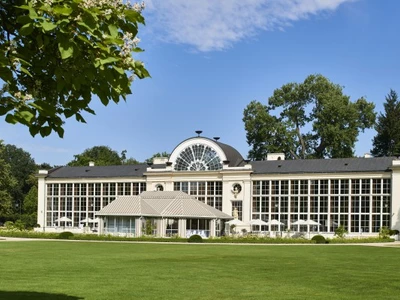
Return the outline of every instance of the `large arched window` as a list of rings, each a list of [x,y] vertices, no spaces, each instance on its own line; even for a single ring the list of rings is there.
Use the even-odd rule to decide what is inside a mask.
[[[209,146],[202,144],[192,144],[180,152],[176,160],[174,169],[177,171],[199,171],[218,170],[222,169],[222,163],[220,158],[215,150]]]

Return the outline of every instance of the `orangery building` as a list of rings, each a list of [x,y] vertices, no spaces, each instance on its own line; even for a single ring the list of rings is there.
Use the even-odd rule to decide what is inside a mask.
[[[42,231],[58,231],[67,228],[74,232],[96,232],[100,234],[121,234],[129,236],[139,236],[145,234],[164,236],[178,235],[184,237],[197,234],[207,237],[229,234],[227,224],[237,224],[237,228],[244,232],[256,230],[260,232],[311,232],[317,234],[332,235],[338,226],[343,225],[351,235],[377,235],[381,227],[386,226],[392,229],[400,229],[400,160],[394,157],[371,157],[336,159],[285,160],[284,154],[271,153],[263,161],[248,161],[234,148],[215,139],[197,136],[185,140],[178,144],[168,157],[155,158],[152,164],[97,166],[95,162],[83,167],[59,167],[48,171],[40,170],[38,176],[38,223]]]

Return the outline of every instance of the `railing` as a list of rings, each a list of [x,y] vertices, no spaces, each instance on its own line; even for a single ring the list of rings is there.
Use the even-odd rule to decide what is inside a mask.
[[[199,235],[204,238],[206,238],[210,236],[210,230],[186,230],[186,237],[188,238],[193,235]]]

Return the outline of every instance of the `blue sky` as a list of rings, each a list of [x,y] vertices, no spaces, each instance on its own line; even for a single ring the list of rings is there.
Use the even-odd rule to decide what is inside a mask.
[[[54,135],[44,138],[30,136],[27,128],[21,125],[10,125],[0,119],[0,138],[6,143],[18,146],[29,152],[37,163],[47,162],[53,165],[64,165],[73,159],[73,155],[93,146],[106,145],[119,152],[127,149],[127,156],[142,161],[158,152],[166,151],[170,153],[179,142],[195,135],[194,130],[203,130],[203,136],[209,137],[220,136],[220,141],[235,147],[245,157],[249,149],[242,119],[243,111],[250,101],[257,100],[265,104],[275,89],[289,82],[302,82],[308,75],[319,73],[344,87],[344,92],[354,101],[362,96],[375,103],[377,113],[382,111],[385,97],[392,88],[400,93],[400,35],[399,0],[234,0],[226,1],[204,0],[146,0],[147,6],[144,13],[148,25],[140,29],[141,47],[147,50],[136,58],[143,59],[153,78],[135,81],[127,101],[105,107],[95,102],[91,105],[97,114],[86,116],[87,124],[78,123],[72,119],[67,120],[63,140]],[[359,136],[355,154],[359,156],[370,151],[375,130],[368,130]]]

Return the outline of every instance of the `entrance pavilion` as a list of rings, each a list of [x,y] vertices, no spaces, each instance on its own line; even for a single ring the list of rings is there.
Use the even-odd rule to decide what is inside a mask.
[[[186,238],[192,235],[197,234],[203,237],[212,237],[224,235],[225,222],[233,219],[233,217],[200,201],[189,195],[183,192],[177,191],[148,191],[136,196],[119,196],[112,202],[95,214],[100,218],[99,227],[99,234],[109,234],[136,237],[147,235],[152,235],[160,237],[178,236]]]

